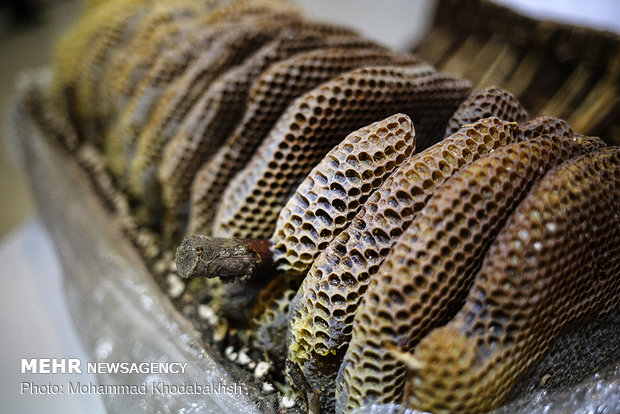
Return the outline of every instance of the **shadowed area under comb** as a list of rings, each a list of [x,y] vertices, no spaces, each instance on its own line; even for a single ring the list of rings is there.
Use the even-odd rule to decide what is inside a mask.
[[[213,235],[261,238],[267,237],[273,232],[277,216],[287,196],[327,151],[348,133],[370,122],[396,112],[404,112],[412,118],[416,126],[416,139],[419,146],[428,145],[469,91],[469,84],[434,71],[430,66],[420,64],[415,66],[393,67],[369,67],[353,71],[325,84],[297,99],[281,117],[245,168],[239,172],[229,184],[219,205],[213,227]]]
[[[288,328],[287,320],[290,303],[301,282],[300,278],[296,275],[291,275],[283,273],[266,285],[260,292],[252,313],[252,326],[255,330],[253,337],[254,346],[258,349],[264,349],[268,354],[270,359],[273,360],[278,370],[283,374],[286,355]]]
[[[436,412],[485,412],[501,404],[520,375],[544,355],[551,342],[567,324],[589,316],[603,315],[616,310],[620,294],[620,213],[618,201],[620,197],[620,148],[612,147],[567,161],[549,172],[524,199],[490,248],[463,307],[449,324],[434,331],[421,341],[413,355],[419,366],[410,375],[405,395],[407,405]]]

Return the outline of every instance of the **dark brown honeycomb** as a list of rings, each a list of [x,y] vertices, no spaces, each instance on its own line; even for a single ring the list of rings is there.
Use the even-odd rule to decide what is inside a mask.
[[[500,121],[497,117],[478,121],[461,129],[450,137],[415,155],[401,165],[365,203],[350,225],[319,255],[307,275],[294,301],[290,316],[291,343],[289,349],[289,358],[298,365],[313,386],[332,390],[327,396],[326,403],[333,404],[336,371],[330,368],[340,364],[350,337],[354,314],[370,280],[389,251],[393,243],[408,226],[436,189],[457,170],[496,149],[517,140],[517,124]]]
[[[436,136],[450,115],[470,90],[469,83],[436,72],[429,66],[421,64],[413,66],[393,67],[369,67],[350,72],[298,98],[281,117],[244,169],[239,172],[227,187],[217,210],[212,233],[219,236],[251,237],[258,238],[271,236],[278,214],[286,198],[309,171],[334,145],[351,131],[396,112],[402,112],[411,116],[415,124],[417,144],[423,147]]]
[[[417,365],[408,378],[405,400],[408,405],[433,412],[485,412],[501,404],[520,375],[544,355],[551,342],[567,324],[591,316],[602,315],[617,308],[620,293],[620,148],[613,147],[570,160],[551,171],[530,191],[491,246],[462,309],[448,325],[434,331],[421,341],[413,355]]]
[[[604,146],[603,141],[586,138],[576,140],[557,137],[545,136],[499,148],[462,169],[440,187],[394,245],[376,275],[371,281],[354,319],[352,337],[343,365],[342,376],[339,380],[338,403],[341,410],[349,410],[371,401],[390,402],[399,401],[403,392],[405,366],[394,359],[386,344],[405,352],[409,351],[431,330],[448,322],[461,306],[488,247],[513,210],[538,180],[550,169],[568,159]]]
[[[472,91],[464,102],[459,107],[450,119],[445,131],[444,136],[448,136],[459,130],[464,125],[469,124],[482,118],[497,117],[505,121],[521,123],[527,119],[527,112],[516,98],[508,92],[498,87],[489,87],[484,89]]]
[[[180,119],[184,118],[198,99],[206,90],[212,81],[227,70],[240,63],[263,44],[273,38],[286,26],[292,24],[293,20],[275,13],[266,13],[265,15],[234,25],[234,28],[218,37],[207,51],[200,54],[190,67],[177,79],[172,82],[158,101],[148,122],[142,127],[128,173],[129,190],[135,195],[140,196],[151,191],[156,183],[156,169],[164,146],[174,134]]]
[[[351,221],[367,199],[399,165],[411,155],[415,147],[415,132],[410,118],[402,114],[397,114],[351,133],[327,155],[307,176],[280,212],[272,239],[273,258],[279,270],[291,274],[304,276],[314,260],[328,245]]]
[[[299,96],[345,72],[369,64],[389,64],[396,57],[391,53],[380,50],[371,50],[357,40],[352,40],[332,38],[328,43],[332,48],[302,53],[274,65],[264,72],[251,88],[247,107],[243,117],[231,135],[211,160],[206,163],[196,175],[191,193],[191,213],[189,227],[190,232],[206,234],[210,232],[215,213],[215,209],[226,187],[235,175],[245,166],[260,144],[290,103]],[[396,58],[403,63],[413,63],[418,60],[410,55]],[[358,50],[343,50],[344,46],[365,48]]]
[[[304,24],[299,27],[283,31],[278,38],[263,47],[241,65],[229,71],[211,86],[184,120],[176,135],[166,147],[159,172],[159,178],[163,188],[164,203],[170,216],[174,216],[173,221],[185,208],[190,196],[191,184],[198,170],[204,162],[213,156],[244,115],[247,99],[252,82],[273,64],[296,54],[323,47],[354,48],[373,47],[372,43],[349,34],[333,33],[334,29],[318,25]],[[333,67],[326,63],[324,70],[329,71]],[[289,87],[290,94],[297,88]],[[351,57],[351,62],[355,61],[355,57]]]
[[[574,133],[569,124],[564,120],[548,116],[539,116],[520,125],[520,132],[524,140],[525,139],[530,139],[537,136],[544,135],[548,135],[568,137],[572,137]]]

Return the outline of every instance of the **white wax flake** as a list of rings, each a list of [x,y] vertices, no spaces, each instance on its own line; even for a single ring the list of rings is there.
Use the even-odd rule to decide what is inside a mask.
[[[261,378],[265,376],[269,370],[271,366],[270,362],[261,361],[257,363],[257,364],[254,371],[254,376],[257,378]]]
[[[256,362],[252,361],[248,364],[248,368],[253,369],[256,367]]]
[[[237,360],[238,353],[234,352],[234,347],[232,346],[228,346],[225,350],[225,355],[229,360],[233,361]]]
[[[168,292],[172,298],[176,298],[180,296],[185,290],[185,286],[181,279],[177,275],[173,273],[169,273],[166,279],[169,287]]]
[[[215,326],[217,323],[218,319],[215,313],[211,307],[207,305],[203,304],[202,304],[198,306],[198,316],[202,319],[206,320],[211,326]]]
[[[538,241],[534,243],[534,248],[537,252],[538,251],[542,250],[542,246],[543,247],[541,242]]]
[[[271,383],[265,382],[263,382],[262,391],[267,393],[272,392],[276,389],[274,387]]]
[[[238,363],[242,365],[247,365],[251,362],[251,358],[242,350],[238,352]]]
[[[285,408],[291,408],[295,406],[295,401],[287,397],[283,397],[282,400],[282,406]]]

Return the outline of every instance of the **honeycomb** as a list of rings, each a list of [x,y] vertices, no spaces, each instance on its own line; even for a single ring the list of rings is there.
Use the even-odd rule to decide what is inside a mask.
[[[266,15],[250,20],[246,24],[236,23],[232,29],[218,37],[208,51],[201,53],[195,62],[184,72],[182,76],[171,83],[159,100],[152,115],[142,129],[137,142],[135,153],[130,166],[128,178],[129,188],[132,194],[139,196],[150,193],[156,183],[156,169],[164,146],[172,136],[178,127],[179,120],[183,118],[216,77],[232,67],[242,62],[246,57],[272,38],[287,25],[291,24],[292,20],[279,15],[275,23],[273,14]]]
[[[278,225],[271,238],[273,258],[279,270],[297,277],[301,284],[301,278],[321,248],[321,244],[327,245],[338,231],[346,227],[368,195],[377,188],[386,176],[412,153],[415,143],[413,127],[410,119],[406,115],[398,114],[352,133],[331,151],[325,157],[313,170],[299,187],[280,214]],[[234,282],[223,285],[219,294],[223,303],[242,301],[237,296],[245,282]],[[328,205],[323,201],[341,193],[342,186],[347,186],[347,203],[343,206],[336,201]],[[279,332],[287,330],[287,317],[276,319],[266,330]],[[243,319],[238,309],[227,306],[222,312],[225,317],[234,316],[238,321]],[[245,308],[250,308],[257,298],[244,291]],[[274,356],[282,347],[287,348],[285,343],[274,349],[266,348]],[[282,306],[290,302],[286,298],[276,298]],[[260,282],[256,281],[253,287],[257,287],[256,293],[260,293]],[[269,285],[263,288],[269,292],[273,288]],[[276,358],[284,358],[287,353],[282,353]],[[319,210],[313,211],[313,206],[318,206]],[[307,246],[298,246],[300,242]]]
[[[144,11],[145,0],[111,0],[102,6],[86,13],[79,21],[71,31],[64,35],[56,47],[53,64],[54,68],[51,90],[52,100],[62,105],[61,109],[74,124],[81,127],[89,114],[81,112],[78,103],[76,87],[87,73],[85,68],[95,66],[91,63],[102,60],[97,54],[93,55],[96,50],[106,49],[119,42],[125,28],[131,20]],[[99,47],[93,49],[93,44],[99,44]]]
[[[131,41],[139,36],[144,29],[144,24],[156,24],[159,16],[179,17],[199,14],[206,15],[208,11],[219,3],[215,1],[207,1],[175,0],[171,2],[164,0],[157,0],[147,5],[130,2],[129,11],[132,3],[139,5],[130,14],[124,14],[127,5],[120,6],[113,2],[103,7],[94,9],[92,13],[93,17],[92,26],[86,29],[86,35],[78,30],[74,33],[85,37],[89,43],[80,50],[79,63],[77,70],[77,76],[73,84],[74,95],[70,97],[73,105],[75,119],[80,123],[80,130],[85,139],[93,140],[99,147],[103,135],[98,127],[106,124],[98,120],[97,104],[101,95],[102,78],[118,51],[128,50],[131,46]],[[107,18],[101,15],[101,10],[107,11],[110,15],[106,20],[119,24],[99,23]],[[177,19],[177,25],[185,25],[184,19]],[[59,60],[65,58],[61,56]]]
[[[91,119],[85,132],[90,139],[103,136],[98,128],[107,124],[101,117],[98,108],[99,102],[105,88],[103,80],[107,72],[112,66],[114,62],[120,60],[120,66],[127,61],[122,55],[132,48],[132,42],[140,38],[142,34],[157,26],[163,21],[167,20],[178,25],[187,25],[188,20],[194,19],[197,15],[205,14],[205,7],[203,3],[190,0],[177,0],[170,2],[157,1],[150,7],[145,7],[143,11],[129,21],[116,44],[111,44],[98,48],[94,45],[88,51],[97,57],[89,66],[83,67],[80,77],[76,83],[77,102],[81,111]],[[97,42],[97,47],[102,42]]]
[[[351,133],[326,155],[304,180],[279,214],[274,233],[271,238],[274,261],[279,270],[291,274],[304,276],[318,254],[349,224],[366,200],[401,163],[411,155],[415,148],[415,132],[410,118],[402,114],[397,114]]]
[[[278,214],[287,197],[330,148],[351,131],[396,112],[402,112],[411,116],[415,124],[417,145],[426,146],[444,125],[448,118],[470,90],[469,83],[435,72],[429,65],[420,64],[412,66],[394,67],[368,67],[352,71],[319,87],[297,99],[280,118],[244,169],[239,172],[227,186],[217,211],[213,226],[213,235],[256,238],[268,237],[273,231]]]
[[[564,120],[547,116],[539,116],[520,125],[520,129],[523,139],[530,139],[537,136],[544,135],[549,135],[569,137],[573,136],[574,134],[569,124]]]
[[[129,97],[133,96],[136,86],[140,85],[157,59],[167,50],[171,50],[186,42],[205,29],[210,30],[221,30],[224,25],[229,25],[244,19],[249,15],[263,14],[267,11],[265,7],[259,7],[253,2],[244,2],[237,0],[232,2],[235,6],[222,7],[224,0],[214,1],[220,6],[216,12],[200,14],[194,19],[179,20],[180,16],[170,21],[161,22],[150,27],[145,22],[133,40],[134,44],[127,46],[129,55],[117,60],[112,61],[111,64],[118,63],[120,67],[109,69],[109,82],[104,81],[101,83],[110,86],[103,91],[102,102],[121,113]]]
[[[505,121],[510,121],[520,123],[526,120],[527,116],[527,112],[516,98],[508,92],[498,87],[489,87],[484,89],[472,91],[465,101],[463,102],[449,120],[444,135],[446,137],[458,131],[462,126],[483,118],[497,117]]]
[[[325,404],[333,404],[335,379],[336,373],[331,367],[340,363],[349,340],[354,315],[370,279],[375,273],[393,243],[423,207],[427,200],[440,185],[460,168],[504,145],[516,141],[517,124],[500,121],[497,117],[478,121],[463,128],[452,136],[413,156],[401,165],[364,204],[349,226],[327,246],[317,258],[306,276],[291,308],[290,318],[291,343],[289,347],[289,359],[300,365],[305,376],[315,388],[332,390],[326,397]]]
[[[125,103],[121,104],[121,96],[131,94],[140,77],[132,75],[134,71],[140,71],[143,76],[147,66],[144,62],[153,63],[156,59],[154,55],[170,47],[171,42],[186,34],[186,30],[198,30],[206,13],[199,13],[201,4],[194,1],[189,1],[181,7],[175,2],[157,2],[147,9],[145,16],[140,21],[134,35],[129,37],[123,47],[117,47],[109,57],[105,65],[101,65],[102,74],[99,81],[95,86],[94,95],[98,99],[92,99],[90,113],[94,113],[95,120],[98,124],[95,130],[98,134],[104,131],[109,124],[115,121],[112,117]]]
[[[376,275],[371,281],[354,319],[352,337],[343,365],[343,377],[339,378],[338,401],[341,410],[350,410],[371,401],[388,402],[399,401],[403,391],[405,367],[393,358],[386,343],[406,352],[411,350],[429,331],[448,322],[458,310],[471,286],[473,278],[489,245],[507,218],[533,185],[550,169],[568,159],[604,146],[601,140],[578,139],[544,136],[531,140],[515,143],[496,149],[488,155],[463,168],[443,184],[396,242]]]
[[[164,203],[170,215],[176,216],[189,200],[192,181],[198,170],[207,159],[211,158],[244,115],[246,102],[252,82],[274,63],[285,59],[298,53],[323,47],[354,48],[372,47],[372,43],[355,36],[335,33],[330,28],[317,25],[301,25],[301,27],[285,30],[273,41],[267,44],[240,66],[229,71],[210,87],[183,122],[176,135],[166,147],[159,171],[159,179],[163,186]],[[352,51],[351,63],[355,62],[356,53]],[[327,72],[333,67],[328,64],[323,69]],[[290,87],[291,94],[296,89]],[[361,50],[357,55],[362,58]]]
[[[184,119],[175,136],[167,146],[160,170],[160,175],[163,182],[169,180],[174,181],[175,185],[170,185],[170,190],[182,187],[167,198],[174,199],[178,197],[186,198],[190,183],[186,183],[188,176],[194,177],[195,171],[222,143],[243,115],[248,94],[252,81],[259,77],[261,73],[274,63],[287,58],[294,54],[323,46],[327,44],[340,42],[344,45],[353,44],[361,46],[372,44],[342,29],[339,33],[336,28],[312,23],[303,23],[297,26],[287,28],[278,34],[275,39],[267,43],[240,65],[228,71],[214,82],[193,108],[189,116]],[[204,143],[208,138],[209,146]],[[215,150],[211,143],[215,143]],[[195,161],[189,157],[196,157]]]
[[[105,139],[104,148],[107,157],[108,169],[120,180],[124,177],[128,163],[131,158],[142,127],[147,123],[161,97],[166,91],[171,82],[180,77],[184,72],[198,57],[200,51],[209,50],[210,45],[221,35],[230,30],[229,22],[221,22],[197,31],[185,39],[181,46],[174,49],[168,49],[155,53],[156,60],[151,62],[146,60],[142,63],[148,67],[141,70],[139,65],[128,76],[127,81],[133,79],[134,73],[143,75],[132,83],[134,86],[121,101],[118,111],[118,119],[108,127]]]
[[[32,88],[24,97],[23,106],[29,108],[31,115],[41,127],[45,131],[56,139],[69,152],[74,153],[80,146],[80,141],[73,125],[64,116],[44,105],[44,101],[43,92]],[[9,117],[12,115],[9,112]]]
[[[544,355],[551,342],[567,324],[588,316],[601,315],[617,307],[620,296],[620,207],[620,148],[612,147],[570,160],[551,171],[534,187],[519,206],[490,248],[463,307],[449,324],[434,331],[421,341],[413,354],[417,367],[408,375],[405,399],[408,405],[433,412],[485,412],[501,404],[520,375]]]
[[[106,149],[110,169],[124,184],[130,159],[135,163],[136,146],[142,141],[143,152],[158,147],[162,139],[154,139],[156,145],[150,145],[148,137],[157,130],[167,125],[170,116],[181,116],[191,106],[199,93],[219,74],[231,65],[237,64],[250,52],[266,39],[261,36],[261,29],[270,26],[271,19],[277,17],[280,22],[274,29],[278,28],[293,17],[276,12],[264,10],[258,14],[241,14],[229,19],[228,15],[222,14],[222,19],[212,24],[191,32],[179,46],[156,53],[157,59],[149,65],[148,73],[140,79],[125,107],[120,108],[122,114],[117,123],[113,124],[106,135]],[[169,107],[183,97],[183,105]],[[143,154],[142,159],[149,159],[149,154]]]
[[[495,87],[473,92],[469,83],[440,73],[413,55],[393,53],[342,28],[306,21],[286,5],[266,0],[90,0],[84,17],[57,50],[51,90],[23,95],[22,109],[75,157],[92,182],[94,190],[158,280],[164,284],[171,270],[172,247],[185,230],[221,236],[263,238],[261,247],[270,244],[278,270],[234,280],[235,261],[226,261],[232,282],[196,271],[170,298],[185,315],[200,315],[200,305],[207,303],[219,318],[197,322],[207,339],[214,327],[221,343],[253,347],[249,355],[265,354],[275,364],[268,381],[287,381],[277,387],[312,412],[349,412],[367,402],[403,402],[403,407],[444,412],[482,412],[502,404],[537,380],[532,372],[552,373],[541,360],[568,328],[602,322],[620,298],[619,207],[620,149],[606,149],[599,139],[576,134],[564,120],[544,116],[526,121],[527,113],[510,93]],[[272,269],[269,256],[240,254],[240,262]]]
[[[206,234],[210,232],[215,213],[215,209],[225,188],[235,175],[243,168],[289,104],[297,97],[347,71],[368,64],[388,64],[393,56],[391,53],[379,50],[368,50],[367,45],[357,40],[337,39],[329,40],[328,45],[338,47],[299,54],[291,58],[273,65],[255,81],[249,94],[248,106],[243,117],[227,141],[210,161],[206,163],[196,175],[191,193],[191,212],[189,228],[192,233]],[[403,57],[398,60],[409,64],[417,61],[415,57]],[[362,50],[342,52],[343,46],[366,48]]]

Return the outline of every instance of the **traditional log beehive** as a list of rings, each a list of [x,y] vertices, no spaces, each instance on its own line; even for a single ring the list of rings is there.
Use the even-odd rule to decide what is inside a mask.
[[[172,302],[191,317],[208,314],[205,335],[213,343],[243,347],[246,358],[268,358],[274,365],[270,379],[310,412],[348,412],[368,404],[386,402],[434,412],[485,412],[507,403],[566,331],[594,318],[615,317],[620,293],[620,150],[586,134],[601,133],[611,142],[617,139],[618,37],[535,22],[487,2],[472,0],[456,21],[449,13],[457,3],[443,0],[433,30],[415,55],[391,52],[346,29],[308,21],[283,3],[255,0],[188,1],[184,0],[112,0],[91,5],[74,30],[59,45],[49,91],[28,93],[22,105],[52,138],[58,140],[92,178],[92,184],[160,283],[181,286]],[[618,361],[616,344],[589,371]],[[569,382],[584,379],[584,370],[568,371]],[[558,64],[560,51],[573,53]],[[585,110],[588,102],[600,111]],[[579,51],[582,44],[598,47]]]

